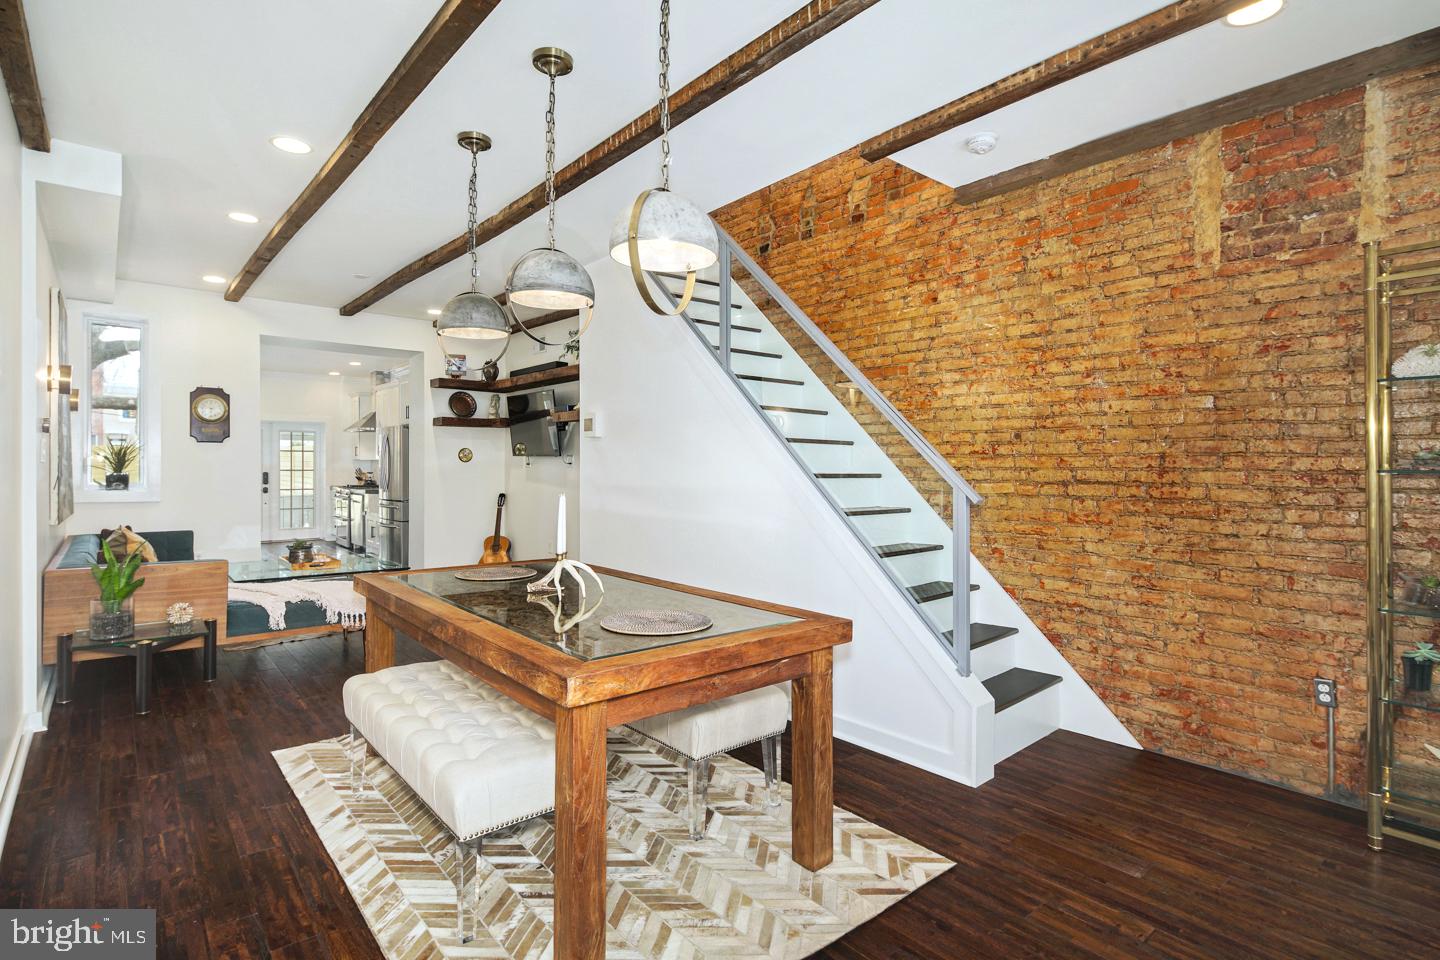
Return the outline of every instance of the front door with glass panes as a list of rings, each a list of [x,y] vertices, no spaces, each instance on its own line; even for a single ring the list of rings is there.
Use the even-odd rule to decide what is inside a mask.
[[[262,424],[262,464],[259,478],[262,502],[263,540],[282,541],[319,538],[329,529],[328,503],[321,501],[324,494],[324,425],[317,423],[267,421]]]

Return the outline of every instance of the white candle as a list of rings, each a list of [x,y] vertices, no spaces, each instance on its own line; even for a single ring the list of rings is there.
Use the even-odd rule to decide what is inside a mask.
[[[566,500],[565,495],[561,494],[558,499],[556,545],[556,554],[562,554],[566,553]]]

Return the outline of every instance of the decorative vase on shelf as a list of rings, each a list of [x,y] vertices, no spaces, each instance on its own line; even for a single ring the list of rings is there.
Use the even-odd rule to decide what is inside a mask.
[[[116,640],[131,636],[134,632],[134,616],[132,600],[128,598],[122,601],[107,601],[93,598],[90,602],[90,639],[95,640]]]
[[[109,491],[118,491],[128,490],[130,477],[127,473],[113,473],[105,475],[105,489]]]

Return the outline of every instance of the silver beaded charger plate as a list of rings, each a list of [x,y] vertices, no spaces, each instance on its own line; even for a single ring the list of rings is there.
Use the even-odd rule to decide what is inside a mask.
[[[460,580],[485,582],[510,581],[529,579],[539,575],[539,571],[526,567],[506,565],[473,568],[460,571],[455,573],[455,577]]]
[[[628,635],[651,636],[669,636],[702,631],[713,625],[712,618],[696,612],[674,609],[643,608],[616,612],[599,621],[600,626],[607,631]]]

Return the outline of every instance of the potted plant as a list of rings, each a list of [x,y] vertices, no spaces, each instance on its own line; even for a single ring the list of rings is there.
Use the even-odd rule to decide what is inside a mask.
[[[91,572],[99,587],[100,598],[90,601],[90,637],[96,640],[113,640],[131,636],[134,631],[134,620],[131,596],[145,583],[144,579],[134,579],[143,560],[138,552],[132,552],[123,562],[118,560],[107,541],[101,541],[105,565],[91,564]]]
[[[313,542],[306,539],[298,539],[288,544],[287,560],[292,564],[308,563],[314,561]]]
[[[140,451],[139,444],[130,441],[120,442],[111,441],[99,452],[106,469],[105,482],[105,490],[128,490],[131,470],[138,463]]]
[[[1434,665],[1440,661],[1440,654],[1430,642],[1417,642],[1415,649],[1405,652],[1402,656],[1405,686],[1409,692],[1425,692],[1431,689]]]

